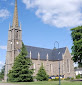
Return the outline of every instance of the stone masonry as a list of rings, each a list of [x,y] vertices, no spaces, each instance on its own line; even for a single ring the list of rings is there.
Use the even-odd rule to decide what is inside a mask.
[[[54,76],[59,75],[59,61],[54,61],[42,60],[38,59],[40,60],[33,60],[32,58],[33,65],[33,69],[35,69],[34,72],[33,76],[37,76],[35,75],[37,74],[39,69],[41,65],[42,62],[43,64],[43,65],[48,75],[51,76],[56,75]],[[73,61],[71,60],[71,56],[67,47],[64,55],[63,53],[63,60],[60,61],[60,75],[64,75],[64,78],[71,77],[75,78],[74,77],[74,70]],[[67,64],[67,60],[69,60],[69,72],[66,70],[68,69]]]

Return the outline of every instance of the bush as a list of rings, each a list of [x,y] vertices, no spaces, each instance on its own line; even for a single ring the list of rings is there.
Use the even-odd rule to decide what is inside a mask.
[[[70,77],[68,77],[64,80],[74,80],[74,78]]]
[[[56,79],[52,79],[51,81],[59,81],[59,78],[54,78]]]
[[[71,80],[74,80],[74,78],[71,78]]]
[[[80,74],[76,76],[76,79],[80,79],[81,78]]]

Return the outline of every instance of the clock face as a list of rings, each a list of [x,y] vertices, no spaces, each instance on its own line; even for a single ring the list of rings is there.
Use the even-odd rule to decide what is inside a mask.
[[[16,43],[19,44],[18,40]]]
[[[12,45],[12,42],[11,43]]]

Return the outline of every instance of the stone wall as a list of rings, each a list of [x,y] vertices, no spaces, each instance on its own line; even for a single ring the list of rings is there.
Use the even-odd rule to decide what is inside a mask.
[[[37,74],[39,69],[41,65],[42,62],[43,64],[43,65],[46,71],[49,76],[55,75],[59,75],[59,61],[50,61],[36,60],[32,60],[33,64],[33,68],[35,69],[34,72],[33,76],[37,76],[35,75]],[[63,75],[63,64],[61,60],[60,63],[60,75]]]
[[[67,47],[64,55],[63,56],[64,63],[63,61],[64,67],[64,72],[65,78],[70,77],[74,77],[72,78],[76,77],[74,75],[74,67],[72,58],[70,53],[69,52],[68,48]]]
[[[34,70],[35,68],[33,76],[37,76],[35,75],[37,74],[39,69],[41,65],[42,62],[43,64],[43,65],[46,71],[49,76],[55,75],[59,75],[59,61],[55,61],[41,60],[32,60],[33,64],[32,68],[33,66]],[[65,53],[63,56],[62,54],[63,60],[60,61],[60,75],[64,75],[64,78],[70,77],[74,77],[74,70],[73,61],[71,60],[71,56],[68,50],[68,48],[67,48]],[[69,65],[67,65],[67,60],[68,58]],[[69,72],[67,71],[69,70]],[[67,66],[68,66],[68,67],[67,68]],[[68,68],[69,66],[69,69]]]

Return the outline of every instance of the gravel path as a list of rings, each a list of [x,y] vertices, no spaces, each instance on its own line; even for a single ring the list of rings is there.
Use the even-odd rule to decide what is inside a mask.
[[[16,84],[6,83],[0,83],[0,85],[18,85],[20,84]]]

